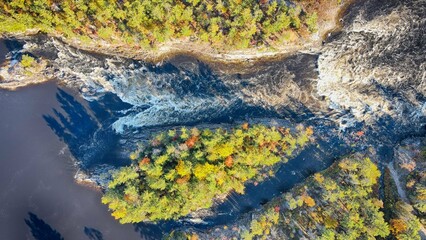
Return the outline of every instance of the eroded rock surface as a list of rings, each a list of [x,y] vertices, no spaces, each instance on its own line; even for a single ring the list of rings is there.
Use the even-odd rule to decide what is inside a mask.
[[[324,46],[318,61],[319,78],[317,86],[318,94],[326,97],[339,107],[349,109],[357,119],[370,121],[372,117],[382,117],[388,115],[403,121],[418,120],[426,115],[425,95],[426,91],[426,2],[417,0],[407,1],[372,1],[356,4],[345,18],[345,26],[337,38]]]

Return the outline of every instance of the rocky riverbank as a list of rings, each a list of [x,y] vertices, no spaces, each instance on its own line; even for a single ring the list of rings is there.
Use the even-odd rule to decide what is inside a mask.
[[[318,94],[327,98],[334,107],[348,109],[358,119],[370,122],[379,117],[391,117],[409,122],[416,118],[423,118],[426,114],[425,96],[426,92],[426,44],[425,40],[426,18],[426,5],[424,1],[388,1],[384,3],[372,0],[361,3],[355,4],[344,18],[344,27],[341,33],[333,38],[323,47],[318,60],[319,79],[317,85]]]
[[[280,43],[274,43],[273,46],[250,48],[242,50],[229,50],[213,47],[207,43],[193,42],[188,39],[184,40],[175,40],[164,43],[154,48],[149,49],[118,43],[112,43],[96,38],[88,42],[84,42],[75,38],[69,39],[64,37],[58,33],[50,33],[46,36],[41,37],[38,29],[29,29],[25,32],[19,33],[3,33],[1,38],[8,39],[13,39],[25,43],[24,49],[20,53],[30,52],[34,42],[34,38],[43,39],[44,42],[36,41],[36,44],[46,44],[46,42],[50,42],[86,52],[85,54],[101,54],[108,58],[119,58],[131,60],[140,60],[157,65],[181,55],[191,56],[212,66],[217,66],[219,71],[224,72],[235,72],[236,68],[240,71],[243,69],[250,69],[259,62],[281,59],[302,52],[310,52],[312,53],[320,51],[324,38],[334,31],[338,31],[341,27],[341,17],[354,0],[346,0],[339,4],[335,1],[328,3],[324,0],[321,6],[315,6],[318,10],[318,29],[315,33],[304,36],[293,34],[291,41]],[[3,72],[0,79],[0,88],[12,90],[30,84],[43,82],[59,75],[52,75],[52,71],[57,71],[53,68],[48,68],[47,64],[41,65],[31,76],[13,73],[19,77],[12,79],[7,74],[13,66],[9,63],[15,61],[19,61],[19,55],[9,56],[9,61],[2,65]]]
[[[48,66],[48,61],[44,59],[40,58],[31,66],[26,67],[22,66],[19,62],[13,62],[9,60],[3,63],[0,67],[0,88],[10,90],[15,90],[22,87],[35,84],[39,84],[53,79],[53,75],[47,70]]]

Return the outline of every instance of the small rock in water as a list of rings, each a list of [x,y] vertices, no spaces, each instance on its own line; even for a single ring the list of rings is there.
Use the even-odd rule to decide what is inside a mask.
[[[196,224],[209,224],[200,218],[192,218],[190,219],[186,219],[187,222],[190,222]]]

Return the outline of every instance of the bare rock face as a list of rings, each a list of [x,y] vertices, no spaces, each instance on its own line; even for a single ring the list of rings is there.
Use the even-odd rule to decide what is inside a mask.
[[[319,72],[319,78],[317,86],[318,94],[326,97],[333,103],[344,109],[349,109],[358,120],[370,120],[376,117],[390,116],[402,120],[409,120],[418,119],[426,115],[426,107],[424,99],[426,92],[426,2],[421,0],[401,1],[384,1],[371,0],[354,6],[344,20],[345,25],[341,34],[333,41],[325,45],[318,60]]]

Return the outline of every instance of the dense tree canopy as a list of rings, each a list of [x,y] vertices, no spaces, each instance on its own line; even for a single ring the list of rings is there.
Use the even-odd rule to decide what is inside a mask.
[[[251,179],[258,178],[269,172],[273,174],[270,167],[279,162],[285,162],[287,157],[291,155],[293,151],[307,143],[312,132],[312,128],[300,129],[297,137],[293,136],[288,129],[245,124],[233,130],[217,129],[213,131],[209,129],[200,130],[196,128],[189,130],[185,128],[161,133],[154,137],[148,145],[141,146],[136,152],[131,155],[133,162],[131,166],[124,167],[115,173],[102,200],[113,211],[112,215],[123,223],[138,222],[149,220],[175,219],[186,215],[196,210],[211,207],[215,198],[225,196],[232,190],[240,193],[244,193],[244,183]]]
[[[307,238],[312,239],[343,239],[347,240],[364,239],[374,239],[379,236],[386,237],[389,233],[389,228],[384,219],[384,215],[380,210],[384,204],[376,197],[373,191],[381,172],[369,159],[364,159],[345,159],[322,173],[317,173],[303,185],[296,188],[269,204],[269,208],[259,216],[255,217],[248,230],[242,233],[243,239],[251,239],[255,238],[264,239],[271,238],[272,233],[282,232],[278,236],[287,236],[291,239]]]
[[[215,1],[183,0],[66,0],[59,1],[45,0],[5,0],[0,2],[0,32],[14,32],[34,28],[48,33],[53,32],[62,34],[67,37],[76,37],[86,41],[99,38],[111,42],[123,42],[139,44],[146,46],[153,46],[159,43],[176,38],[195,37],[204,42],[223,46],[227,45],[242,48],[257,45],[267,45],[269,41],[281,41],[289,38],[289,33],[285,30],[293,30],[297,32],[300,28],[316,31],[316,25],[317,17],[316,13],[307,13],[298,2],[293,3],[277,0],[219,0]]]

